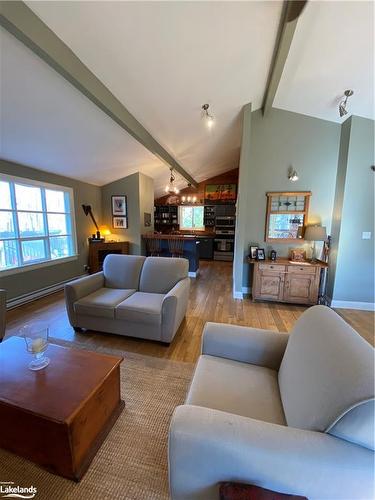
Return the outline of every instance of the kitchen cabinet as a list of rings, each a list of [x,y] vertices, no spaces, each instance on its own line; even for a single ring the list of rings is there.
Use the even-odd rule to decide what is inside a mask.
[[[212,260],[213,258],[214,246],[213,237],[198,237],[199,245],[199,258]]]
[[[313,262],[306,265],[294,263],[290,263],[288,259],[279,259],[275,262],[271,261],[256,261],[250,258],[248,262],[254,265],[252,292],[253,300],[275,301],[310,305],[318,303],[321,274],[321,269],[327,267],[327,264],[321,261]]]

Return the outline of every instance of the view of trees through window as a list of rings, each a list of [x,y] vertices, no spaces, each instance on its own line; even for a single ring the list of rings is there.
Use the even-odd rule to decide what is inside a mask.
[[[75,248],[73,234],[70,194],[69,189],[47,186],[30,184],[14,179],[0,178],[0,271],[35,263],[67,257],[75,254]]]
[[[185,230],[189,229],[202,230],[204,229],[204,206],[180,206],[180,229]]]

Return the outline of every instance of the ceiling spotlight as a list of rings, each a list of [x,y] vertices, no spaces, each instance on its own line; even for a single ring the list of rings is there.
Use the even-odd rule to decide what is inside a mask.
[[[206,122],[206,124],[208,128],[212,128],[214,124],[214,118],[209,112],[209,104],[204,104],[203,106],[202,104],[203,116]]]
[[[168,184],[167,184],[165,188],[165,192],[168,194],[177,194],[179,193],[179,189],[175,186],[174,181],[175,183],[175,177],[173,173],[173,169],[171,167],[170,172],[170,180]]]
[[[352,91],[354,90],[347,90],[344,92],[344,96],[346,96],[340,101],[339,106],[339,113],[340,117],[341,117],[345,116],[348,112],[346,108],[347,104],[348,98],[352,96],[354,92]]]
[[[291,167],[290,166],[288,173],[288,179],[292,182],[296,182],[299,178],[299,177],[296,170]]]

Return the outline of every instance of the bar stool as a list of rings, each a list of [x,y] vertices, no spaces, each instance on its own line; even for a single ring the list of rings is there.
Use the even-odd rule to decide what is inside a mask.
[[[161,245],[161,239],[153,237],[148,237],[150,238],[146,238],[146,246],[148,255],[153,256],[160,256],[161,252],[162,252]]]
[[[168,239],[168,245],[169,253],[170,253],[172,257],[183,257],[184,251],[184,237],[172,236]]]

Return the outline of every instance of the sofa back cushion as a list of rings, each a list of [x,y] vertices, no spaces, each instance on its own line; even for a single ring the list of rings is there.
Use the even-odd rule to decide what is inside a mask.
[[[324,306],[314,306],[304,312],[296,323],[289,340],[279,371],[279,386],[286,419],[289,426],[316,431],[329,431],[336,422],[355,406],[374,398],[374,349],[334,311]],[[362,427],[370,430],[371,426],[367,421],[370,416],[370,411],[363,411],[360,415]],[[351,436],[350,426],[348,424],[345,431],[346,439],[355,441],[355,436]]]
[[[139,288],[140,292],[146,292],[164,294],[168,293],[176,284],[178,282],[188,276],[188,269],[189,263],[187,259],[181,258],[155,257],[147,257],[142,269]]]
[[[138,289],[139,285],[140,275],[142,267],[146,258],[143,256],[123,255],[111,254],[105,257],[103,268],[105,283],[105,287],[109,288],[128,289]]]

